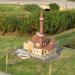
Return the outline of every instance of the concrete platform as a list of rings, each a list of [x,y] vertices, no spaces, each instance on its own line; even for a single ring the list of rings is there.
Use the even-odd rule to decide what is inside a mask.
[[[0,75],[10,75],[10,74],[2,72],[0,72]]]

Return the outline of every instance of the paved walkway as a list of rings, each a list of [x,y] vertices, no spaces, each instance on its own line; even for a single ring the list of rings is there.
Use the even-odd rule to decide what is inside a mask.
[[[0,4],[43,4],[56,3],[59,5],[60,5],[61,8],[66,8],[67,5],[67,8],[75,8],[75,2],[73,2],[65,0],[0,0]]]

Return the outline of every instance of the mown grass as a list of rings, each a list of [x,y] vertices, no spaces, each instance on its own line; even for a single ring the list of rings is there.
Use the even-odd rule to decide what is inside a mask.
[[[39,75],[37,74],[42,75],[47,75],[48,73],[48,65],[45,63],[41,61],[37,61],[32,59],[28,60],[21,61],[21,62],[16,64],[16,65],[11,66],[10,69],[8,69],[10,73],[15,73],[17,75],[21,75],[19,74],[24,75]],[[16,71],[17,71],[17,72],[16,73]]]
[[[42,75],[47,75],[48,73],[48,64],[42,61],[37,60],[33,59],[25,60],[18,62],[20,60],[17,60],[18,58],[14,56],[14,58],[12,54],[10,54],[9,57],[9,62],[7,63],[11,63],[16,60],[17,63],[13,65],[9,64],[8,67],[8,72],[12,74],[19,75],[39,75],[37,74]],[[28,40],[32,38],[30,36],[26,37],[28,36],[24,37],[26,36],[20,36],[22,37],[18,36],[0,36],[0,56],[1,54],[0,59],[0,69],[1,71],[5,71],[5,53],[7,50],[10,51],[12,49],[20,47],[23,45],[23,42]]]
[[[64,49],[61,54],[60,59],[52,62],[52,75],[74,75],[75,73],[74,68],[75,70],[75,63],[74,65],[75,61],[75,49],[72,49],[64,47],[65,44],[67,39],[71,37],[75,37],[75,31],[72,31],[72,32],[62,35],[60,34],[61,35],[57,36],[57,40],[59,40],[59,45],[64,48]]]
[[[49,66],[50,64],[44,61],[39,60],[35,59],[32,59],[22,60],[19,62],[18,58],[14,56],[11,54],[9,56],[9,63],[10,63],[16,60],[18,62],[12,65],[13,64],[9,64],[8,67],[8,71],[6,72],[16,75],[49,75]],[[75,73],[74,69],[75,71],[75,49],[65,48],[64,46],[64,50],[63,50],[59,60],[52,61],[52,75],[74,75]],[[6,50],[11,51],[9,50],[17,47],[21,47],[23,44],[23,42],[31,39],[31,36],[16,36],[10,35],[12,36],[0,36],[0,71],[5,71],[5,54]],[[65,45],[66,39],[66,38],[73,37],[75,37],[75,33],[74,35],[75,32],[70,32],[72,33],[65,34],[61,36],[60,36],[56,38],[60,40],[59,41],[62,47],[63,47],[64,43]]]
[[[0,4],[0,12],[19,12],[23,11],[22,7],[20,5],[16,5],[4,4]]]
[[[21,47],[24,41],[28,40],[29,38],[30,37],[24,38],[26,37],[15,36],[9,35],[11,36],[0,36],[0,51],[2,51],[2,49],[4,53],[4,50],[5,50],[8,49],[6,50],[18,47]]]
[[[71,37],[75,37],[75,31],[62,35],[60,34],[61,35],[57,36],[57,40],[59,40],[59,44],[60,46],[64,46],[66,42],[67,39]]]
[[[52,63],[52,75],[74,75],[75,74],[75,71],[74,71],[75,70],[75,64],[74,63],[75,63],[75,57],[74,56],[75,56],[75,53],[74,53],[74,56],[72,58],[66,59],[65,58],[60,60],[61,60],[55,61]],[[73,52],[70,51],[70,52],[73,53]],[[75,51],[74,51],[75,52]]]
[[[29,15],[29,12],[22,8],[24,7],[22,5],[10,4],[0,4],[0,15],[12,15],[10,16],[15,15],[22,15],[20,16],[24,15],[22,16],[26,15],[25,16]]]

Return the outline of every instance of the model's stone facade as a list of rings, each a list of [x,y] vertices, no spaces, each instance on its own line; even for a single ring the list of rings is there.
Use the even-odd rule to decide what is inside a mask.
[[[23,49],[31,51],[33,50],[33,43],[29,41],[28,42],[24,42],[23,45]]]

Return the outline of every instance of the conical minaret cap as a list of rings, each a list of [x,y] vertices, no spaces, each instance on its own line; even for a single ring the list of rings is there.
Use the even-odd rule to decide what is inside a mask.
[[[43,14],[43,10],[41,10],[40,16],[40,20],[44,20]]]

